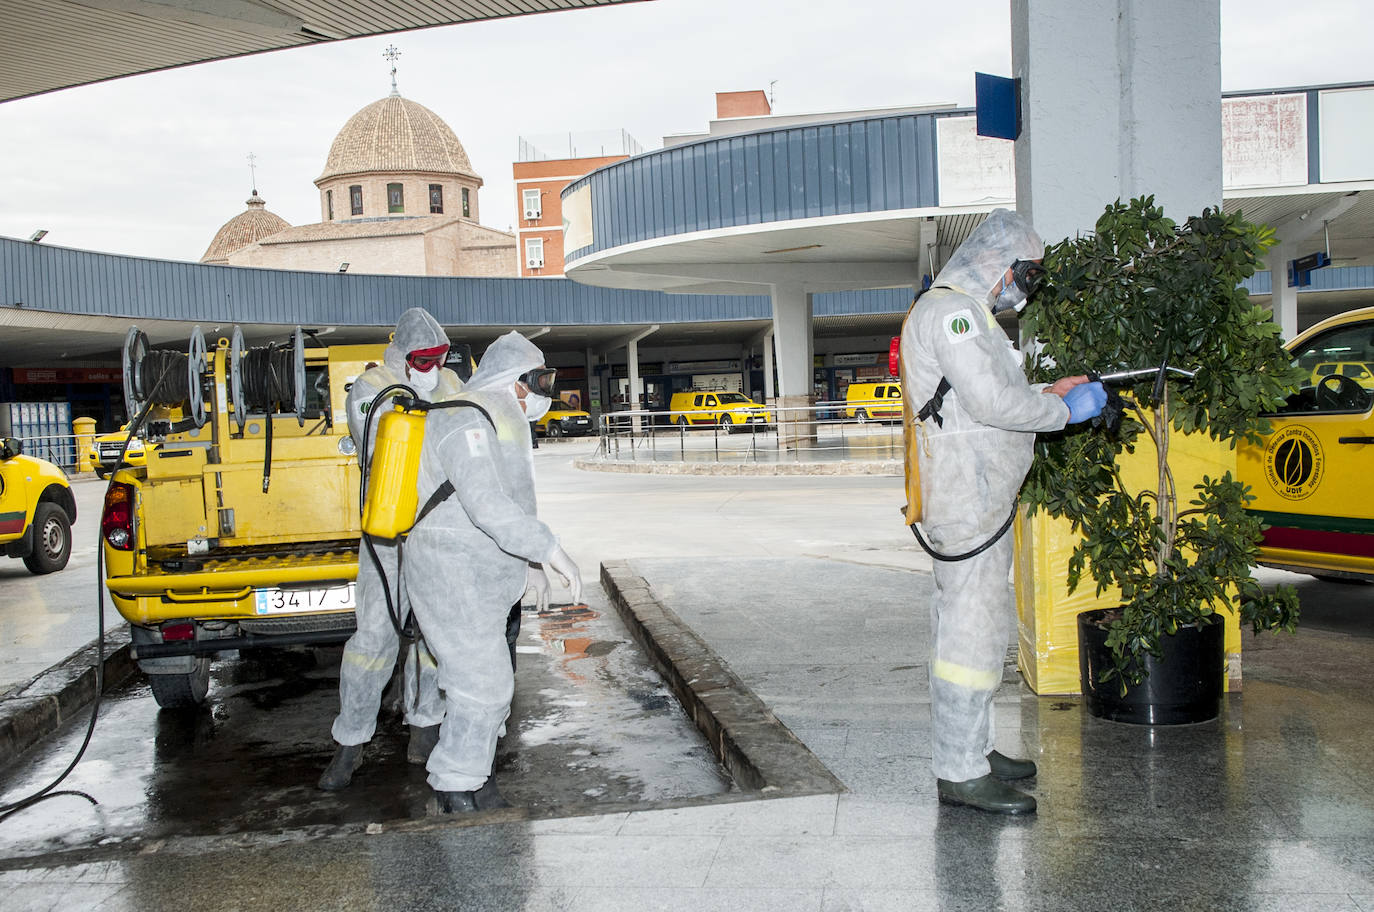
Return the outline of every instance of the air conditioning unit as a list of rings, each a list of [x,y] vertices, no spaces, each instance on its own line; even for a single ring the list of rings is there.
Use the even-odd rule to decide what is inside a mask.
[[[541,216],[541,210],[537,208],[526,208],[524,211],[524,218],[528,220],[538,220]]]
[[[544,264],[544,260],[541,258],[529,257],[526,262],[527,268],[542,268]]]

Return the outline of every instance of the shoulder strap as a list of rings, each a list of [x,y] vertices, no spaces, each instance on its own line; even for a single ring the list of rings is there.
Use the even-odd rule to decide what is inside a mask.
[[[423,520],[429,513],[455,493],[455,489],[451,481],[446,479],[431,495],[418,513],[411,530]],[[495,422],[485,408],[478,404],[469,400],[457,399],[452,399],[437,403],[429,404],[429,409],[443,409],[464,406],[472,408],[481,413],[495,430]]]
[[[917,414],[918,420],[925,421],[933,418],[937,426],[942,427],[943,423],[942,417],[939,413],[943,405],[944,397],[952,388],[946,377],[942,376],[933,395],[921,408]]]

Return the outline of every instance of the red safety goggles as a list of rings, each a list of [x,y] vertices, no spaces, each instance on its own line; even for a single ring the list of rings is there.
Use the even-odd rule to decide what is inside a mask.
[[[405,360],[407,364],[411,369],[421,372],[427,372],[443,364],[447,357],[449,350],[449,345],[442,345],[429,348],[415,350],[408,353]]]

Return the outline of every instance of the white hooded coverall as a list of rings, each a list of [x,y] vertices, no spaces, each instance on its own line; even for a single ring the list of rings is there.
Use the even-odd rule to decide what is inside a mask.
[[[392,675],[399,639],[386,605],[382,579],[365,546],[360,546],[355,598],[357,629],[345,646],[340,671],[340,711],[332,726],[332,738],[341,745],[364,744],[373,737],[383,691]],[[405,358],[409,352],[450,344],[444,330],[426,310],[412,307],[400,317],[391,343],[384,350],[383,363],[370,368],[353,381],[345,403],[349,430],[359,450],[360,465],[366,469],[377,431],[378,418],[371,421],[367,453],[362,453],[363,425],[371,402],[382,389],[395,383],[415,387],[407,379]],[[422,642],[405,657],[405,708],[407,724],[419,727],[438,725],[444,716],[444,705],[438,691],[437,673],[434,660]],[[373,543],[402,622],[410,609],[404,591],[397,602],[398,574],[395,544],[384,542]],[[462,388],[462,382],[453,371],[437,366],[440,375],[437,387],[419,397],[436,402],[454,398]]]
[[[439,681],[447,706],[438,744],[427,762],[429,786],[440,792],[479,790],[491,772],[498,735],[509,713],[515,683],[506,636],[507,613],[526,591],[529,564],[547,562],[559,544],[551,530],[537,518],[529,420],[512,390],[518,376],[545,363],[539,348],[512,331],[491,344],[459,399],[478,402],[493,419],[470,407],[432,410],[427,418],[419,472],[418,499],[422,506],[447,479],[456,489],[412,529],[405,546],[406,585],[424,637],[439,666]]]
[[[1035,433],[1064,429],[1070,413],[1062,398],[1027,382],[1020,357],[990,312],[988,295],[1015,259],[1040,259],[1045,246],[1023,218],[999,208],[961,245],[908,316],[902,330],[901,355],[914,412],[933,395],[943,375],[953,388],[944,397],[940,425],[932,418],[916,429],[924,534],[934,549],[944,554],[959,555],[986,542],[1007,519],[1032,460]],[[984,777],[990,770],[986,755],[995,747],[992,705],[1015,620],[1008,584],[1012,555],[1011,531],[979,555],[959,562],[934,561],[935,598],[932,607],[932,654],[930,670],[933,766],[937,779],[958,782]]]

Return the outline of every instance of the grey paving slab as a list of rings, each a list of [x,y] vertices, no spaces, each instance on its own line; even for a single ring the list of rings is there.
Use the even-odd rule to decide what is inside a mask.
[[[900,483],[884,478],[697,478],[582,475],[567,470],[550,447],[538,451],[542,511],[584,568],[624,558],[851,790],[847,794],[466,827],[436,823],[423,831],[211,848],[176,843],[101,869],[51,866],[20,870],[0,859],[0,890],[59,890],[84,878],[109,909],[416,909],[913,910],[1240,910],[1374,912],[1374,837],[1363,825],[1371,807],[1364,791],[1374,769],[1374,617],[1349,607],[1350,590],[1320,589],[1297,636],[1246,638],[1245,691],[1229,698],[1217,722],[1177,729],[1125,727],[1090,718],[1076,698],[1035,696],[1008,669],[995,708],[1002,750],[1024,749],[1041,767],[1026,787],[1041,802],[1039,815],[1008,820],[937,804],[928,763],[928,573],[894,516]],[[1346,597],[1339,617],[1326,606]]]

